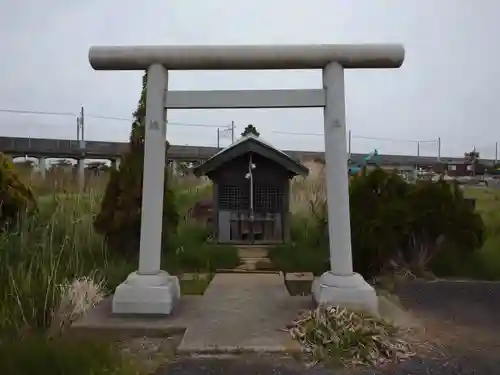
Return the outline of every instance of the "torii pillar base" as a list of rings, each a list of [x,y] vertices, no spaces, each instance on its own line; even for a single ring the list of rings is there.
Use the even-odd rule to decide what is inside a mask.
[[[335,306],[340,306],[355,310],[367,312],[375,316],[379,315],[378,306],[378,298],[376,292],[372,286],[366,282],[362,276],[356,273],[349,275],[337,275],[329,271],[313,281],[312,288],[312,293],[315,301],[318,305]]]
[[[156,315],[170,315],[180,296],[180,290],[179,279],[175,276],[170,275],[164,271],[160,271],[157,275],[142,275],[135,272],[129,275],[126,281],[121,284],[116,288],[112,303],[112,312],[115,314],[133,314]]]

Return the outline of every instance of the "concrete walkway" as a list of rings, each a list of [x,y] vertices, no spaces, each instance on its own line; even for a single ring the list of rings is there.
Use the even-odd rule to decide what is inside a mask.
[[[200,302],[202,309],[198,313],[198,318],[190,323],[178,349],[179,352],[204,353],[224,351],[231,352],[245,351],[268,352],[292,352],[300,350],[298,346],[283,329],[297,316],[300,310],[311,307],[312,302],[310,297],[291,297],[288,293],[284,284],[283,276],[278,274],[217,274],[211,282]]]
[[[111,298],[107,298],[87,314],[72,325],[72,331],[79,334],[116,335],[125,337],[132,336],[159,336],[185,334],[178,350],[185,353],[250,352],[293,352],[299,350],[298,346],[283,329],[295,319],[301,310],[312,307],[312,297],[292,297],[287,292],[282,275],[275,273],[224,273],[216,274],[203,296],[182,296],[171,316],[142,316],[138,315],[126,316],[113,314],[111,310]]]

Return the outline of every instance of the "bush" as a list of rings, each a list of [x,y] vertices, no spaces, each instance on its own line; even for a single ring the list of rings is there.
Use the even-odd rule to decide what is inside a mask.
[[[371,172],[364,171],[360,176],[354,177],[350,180],[350,199],[351,233],[354,269],[366,277],[376,275],[385,267],[396,251],[404,247],[405,236],[408,232],[410,221],[410,214],[407,197],[412,187],[395,174],[388,173],[380,169],[376,169]]]
[[[470,203],[466,201],[457,185],[442,181],[435,183],[428,181],[419,181],[415,184],[409,184],[396,174],[378,169],[351,180],[350,188],[351,222],[354,268],[366,277],[375,276],[387,268],[397,264],[416,272],[423,272],[432,258],[440,252],[452,252],[456,258],[467,254],[480,247],[483,242],[484,225],[480,215],[476,213]]]
[[[104,235],[109,251],[127,257],[137,257],[139,249],[141,223],[142,189],[144,150],[144,142],[145,130],[144,125],[147,73],[143,78],[143,88],[137,111],[133,114],[136,119],[132,127],[129,150],[122,158],[120,169],[112,172],[102,203],[100,212],[95,219],[95,228],[98,233]],[[167,243],[168,239],[176,230],[179,219],[173,192],[168,186],[168,178],[169,174],[166,167],[163,209],[163,245]]]
[[[472,251],[479,248],[484,240],[484,224],[481,217],[464,198],[462,192],[457,185],[441,181],[434,183],[430,181],[420,181],[415,184],[409,184],[394,172],[389,172],[378,168],[370,172],[364,170],[361,175],[351,178],[349,186],[352,246],[354,269],[366,278],[371,278],[397,265],[422,274],[437,254],[449,254],[458,259],[469,256]],[[293,217],[291,231],[291,243],[272,251],[270,256],[278,269],[289,272],[308,271],[319,273],[328,269],[328,240],[326,199],[315,193],[309,202],[310,206],[308,217],[297,215]]]
[[[275,269],[277,269],[285,273],[304,272],[310,272],[317,276],[330,269],[328,248],[317,248],[305,246],[299,243],[292,243],[279,246],[269,251],[269,257]]]
[[[237,267],[240,263],[237,249],[232,246],[224,246],[207,243],[211,232],[203,225],[190,220],[181,225],[176,234],[172,236],[168,246],[164,250],[164,254],[162,258],[163,263],[162,268],[172,272],[213,272],[219,269],[231,269]]]
[[[287,273],[300,272],[311,272],[316,275],[321,274],[329,269],[329,249],[325,234],[325,227],[322,219],[315,216],[307,217],[297,215],[292,217],[290,228],[290,242],[274,248],[269,251],[269,257],[275,268]]]
[[[464,199],[462,191],[456,183],[419,181],[412,190],[410,196],[410,208],[412,215],[410,242],[406,256],[405,261],[411,264],[413,269],[423,268],[438,252],[448,252],[458,259],[478,248],[483,244],[485,228],[481,216],[475,212],[473,206]]]
[[[36,202],[30,188],[22,183],[14,170],[13,163],[2,153],[0,153],[0,200],[1,204],[0,211],[0,230],[8,230],[18,223],[19,219],[27,213],[36,209]]]

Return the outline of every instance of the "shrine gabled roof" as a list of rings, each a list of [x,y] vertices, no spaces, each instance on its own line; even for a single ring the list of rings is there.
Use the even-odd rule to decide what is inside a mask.
[[[194,175],[199,176],[204,175],[213,171],[224,165],[239,156],[250,152],[258,154],[279,164],[290,172],[296,175],[307,176],[309,172],[309,169],[289,156],[253,134],[250,134],[241,138],[232,144],[215,154],[204,163],[194,169]]]

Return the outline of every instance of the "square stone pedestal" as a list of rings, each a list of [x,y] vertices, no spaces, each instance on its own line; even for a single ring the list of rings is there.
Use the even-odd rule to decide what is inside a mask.
[[[161,271],[157,274],[153,275],[142,275],[135,272],[129,275],[126,281],[119,285],[116,289],[113,297],[112,306],[112,313],[117,314],[150,314],[159,315],[157,314],[167,315],[171,313],[176,303],[180,296],[180,286],[178,278],[170,275],[167,272]]]
[[[362,276],[356,273],[349,275],[337,275],[330,272],[326,272],[314,280],[312,286],[312,292],[314,299],[317,304],[321,304],[329,306],[338,306],[365,311],[376,316],[379,314],[378,305],[378,300],[376,292],[374,288],[366,282]]]

